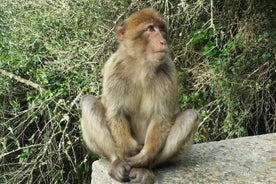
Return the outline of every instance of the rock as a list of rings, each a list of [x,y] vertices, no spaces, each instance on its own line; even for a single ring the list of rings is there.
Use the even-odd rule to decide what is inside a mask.
[[[181,162],[174,165],[169,165],[154,169],[156,184],[207,183],[224,183],[228,184],[245,183],[276,183],[276,133],[263,135],[226,140],[215,142],[211,142],[198,144],[194,144],[190,152]],[[120,183],[109,177],[108,170],[109,165],[107,161],[103,159],[93,162],[92,184],[104,184],[102,183],[111,184],[116,184]]]

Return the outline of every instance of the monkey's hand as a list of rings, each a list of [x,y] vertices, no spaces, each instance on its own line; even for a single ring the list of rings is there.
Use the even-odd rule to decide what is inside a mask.
[[[129,175],[131,168],[127,163],[119,159],[117,159],[111,163],[111,167],[108,174],[113,178],[118,181],[122,182],[126,182],[129,181]]]
[[[153,184],[154,182],[154,176],[153,172],[148,169],[144,168],[132,168],[129,175],[130,179],[131,184],[132,183],[147,184]]]

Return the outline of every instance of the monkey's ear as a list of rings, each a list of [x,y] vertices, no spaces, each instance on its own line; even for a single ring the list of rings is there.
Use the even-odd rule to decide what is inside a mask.
[[[117,38],[118,42],[120,42],[124,40],[125,28],[124,24],[121,25],[117,27],[117,32],[116,30],[117,34]]]

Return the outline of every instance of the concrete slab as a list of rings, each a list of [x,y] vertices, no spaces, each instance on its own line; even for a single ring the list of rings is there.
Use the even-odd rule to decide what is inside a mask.
[[[263,135],[225,140],[216,142],[212,142],[197,144],[193,145],[189,154],[178,164],[154,169],[156,184],[165,184],[210,183],[224,183],[228,184],[247,183],[276,183],[276,133]],[[109,177],[108,172],[109,163],[105,160],[101,159],[93,163],[92,184],[117,184],[119,183]]]

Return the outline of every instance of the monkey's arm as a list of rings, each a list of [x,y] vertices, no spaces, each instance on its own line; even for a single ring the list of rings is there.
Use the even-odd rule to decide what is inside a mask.
[[[109,119],[108,120],[108,125],[112,136],[114,140],[117,147],[118,152],[118,156],[122,159],[124,159],[125,156],[131,156],[137,153],[140,149],[136,140],[132,137],[128,122],[126,118],[122,115],[117,115]]]
[[[130,166],[135,167],[148,167],[152,164],[151,163],[153,160],[163,147],[164,145],[172,125],[170,122],[165,122],[156,120],[152,120],[148,128],[147,132],[144,146],[140,152],[136,155],[135,156],[126,158],[126,160]]]
[[[138,146],[137,142],[132,137],[128,121],[124,114],[124,108],[125,95],[128,91],[128,85],[126,84],[127,80],[121,80],[124,79],[123,72],[121,72],[121,64],[123,61],[119,56],[119,52],[114,52],[109,59],[105,64],[104,73],[102,102],[106,109],[106,114],[105,114],[108,126],[108,127],[116,145],[117,154],[121,159],[132,152],[132,150]]]

